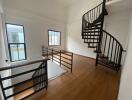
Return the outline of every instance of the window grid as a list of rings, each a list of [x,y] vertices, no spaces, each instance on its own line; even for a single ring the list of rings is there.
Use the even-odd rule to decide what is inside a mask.
[[[51,46],[60,46],[61,44],[61,32],[52,30],[48,30],[48,45]]]
[[[11,62],[21,61],[22,60],[26,60],[27,59],[26,50],[25,35],[24,31],[24,27],[21,25],[12,24],[6,23],[6,30],[8,43],[8,47],[10,59]],[[16,26],[17,27],[21,27],[22,28],[22,32],[21,32],[23,36],[19,36],[20,34],[20,32],[14,33],[16,34],[18,35],[14,37],[16,38],[12,37],[14,36],[14,34],[13,32],[9,32],[9,30],[12,30],[10,29],[12,28],[8,29],[8,25]],[[23,39],[20,39],[21,38]],[[15,47],[17,48],[14,48]]]

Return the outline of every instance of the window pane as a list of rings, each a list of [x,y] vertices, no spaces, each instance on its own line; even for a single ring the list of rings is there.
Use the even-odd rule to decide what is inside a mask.
[[[25,59],[25,53],[24,44],[19,44],[18,47],[19,56],[19,60],[21,60]]]
[[[18,56],[17,45],[12,44],[14,45],[10,44],[10,52],[12,61],[17,61],[18,60]]]
[[[24,27],[20,25],[8,24],[6,24],[7,33],[8,39],[9,50],[11,61],[18,61],[26,59],[25,43],[24,36]]]
[[[58,43],[58,37],[57,36],[58,32],[55,32],[55,45],[58,45],[57,41]]]
[[[52,45],[52,34],[50,30],[49,33],[49,45]]]
[[[55,33],[56,32],[52,31],[52,45],[55,45]]]
[[[6,24],[7,29],[8,41],[10,43],[24,43],[24,37],[23,26],[16,25]]]
[[[48,35],[49,33],[49,38],[48,36],[49,40],[49,45],[60,45],[60,34],[62,33],[54,31],[49,31]]]
[[[57,35],[57,44],[60,45],[60,32],[58,32]]]

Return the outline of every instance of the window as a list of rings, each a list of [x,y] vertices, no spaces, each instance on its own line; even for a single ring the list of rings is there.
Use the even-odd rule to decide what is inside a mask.
[[[58,31],[48,30],[48,45],[51,46],[57,46],[61,45],[61,32]]]
[[[21,25],[7,24],[6,23],[6,27],[8,42],[8,46],[9,50],[10,60],[13,62],[22,60],[26,60],[26,47],[25,40],[24,31],[24,27]]]

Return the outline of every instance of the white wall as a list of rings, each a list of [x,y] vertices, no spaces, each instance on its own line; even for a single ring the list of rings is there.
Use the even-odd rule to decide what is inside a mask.
[[[3,16],[2,18],[3,14],[3,9],[1,0],[0,1],[0,68],[8,65],[7,64],[5,61],[7,59],[5,47],[4,33],[3,26]],[[4,71],[0,72],[1,77],[10,76],[11,74],[11,70],[6,70],[8,71]],[[10,86],[12,84],[11,80],[8,80],[3,82],[4,87]],[[6,91],[6,95],[7,93],[8,95],[13,93],[13,91],[14,90],[10,89]],[[3,95],[0,87],[0,100],[5,100],[3,99]],[[10,100],[13,100],[13,98],[10,98]]]
[[[62,7],[58,5],[56,5],[51,1],[47,0],[47,2],[42,2],[44,1],[40,0],[41,2],[34,0],[20,0],[22,1],[14,0],[4,0],[4,10],[5,22],[10,23],[24,25],[25,35],[26,42],[27,60],[32,61],[32,60],[36,60],[42,58],[42,52],[41,48],[44,44],[44,46],[48,46],[48,29],[56,30],[57,31],[61,31],[61,46],[58,46],[58,48],[65,48],[65,43],[66,27],[66,23],[65,25],[66,19],[65,8]],[[13,75],[14,74],[19,72],[28,70],[30,68],[21,68],[23,69],[13,70],[12,71]],[[13,80],[16,82],[24,80],[24,77],[22,77],[18,79],[20,80]],[[27,75],[26,77],[25,75],[25,79],[31,77],[31,75]],[[17,63],[13,63],[11,64],[22,63],[20,62],[15,62]],[[31,66],[30,66],[30,67],[34,68]],[[29,67],[28,65],[27,67]]]
[[[4,61],[3,57],[2,54],[3,56],[2,51],[2,47],[3,49],[2,44],[3,44],[2,41],[2,32],[0,32],[0,59],[1,57],[0,62],[0,69],[2,65],[3,67],[3,64],[2,64]],[[2,98],[2,92],[0,87],[0,100],[4,100]],[[0,18],[0,23],[2,23],[1,20]],[[1,29],[1,24],[0,26],[0,31]],[[0,74],[1,74],[1,73],[0,72]]]
[[[129,35],[129,27],[130,23],[129,25],[130,21],[129,23],[130,19],[130,10],[128,9],[124,11],[121,11],[113,13],[109,13],[109,15],[107,16],[105,16],[104,30],[105,30],[109,33],[113,35],[122,45],[124,50],[127,50],[127,47]],[[123,52],[122,60],[122,64],[124,64],[124,61],[126,53]]]
[[[131,13],[131,18],[130,33],[130,37],[127,39],[131,40],[129,42],[127,54],[124,66],[122,72],[121,78],[120,89],[119,93],[118,100],[131,100],[132,98],[132,59],[131,61],[132,57],[132,11]]]
[[[95,54],[93,51],[93,49],[89,49],[87,44],[84,43],[84,41],[81,36],[82,18],[83,14],[85,13],[92,8],[98,5],[101,1],[99,0],[82,0],[78,2],[77,2],[69,8],[68,16],[67,31],[67,50],[74,52],[74,53],[90,57],[95,58],[96,55]]]
[[[62,36],[61,38],[62,48],[65,48],[65,35],[66,31],[65,26],[65,20],[64,16],[66,15],[63,15],[65,11],[63,9],[60,13],[60,9],[57,7],[58,8],[54,8],[54,7],[50,9],[48,8],[43,9],[42,13],[46,15],[46,13],[48,17],[37,15],[36,14],[37,10],[36,12],[32,12],[32,10],[28,11],[26,7],[27,7],[26,4],[27,2],[25,1],[21,2],[17,2],[17,0],[12,0],[12,2],[8,1],[10,0],[5,0],[4,5],[5,19],[7,23],[12,23],[17,24],[24,25],[26,40],[27,53],[28,59],[35,59],[41,57],[41,46],[43,45],[47,46],[48,44],[48,29],[52,29],[54,30],[61,31]],[[23,4],[24,5],[25,9],[22,9],[21,6],[20,7],[17,5],[22,5]],[[55,9],[56,13],[57,14],[51,15],[52,14],[50,13],[55,13],[53,9]],[[33,9],[36,9],[32,7],[34,7],[34,3],[31,4],[33,4],[32,6],[30,5]],[[48,11],[50,14],[49,14],[45,12],[44,11]],[[42,5],[47,7],[46,4],[44,4]],[[61,18],[60,20],[58,19]],[[23,3],[21,4],[19,3]],[[53,4],[52,2],[51,4]]]
[[[82,1],[75,4],[70,7],[69,10],[67,29],[67,49],[76,53],[79,54],[86,56],[95,58],[95,52],[94,54],[93,49],[88,48],[88,45],[84,43],[84,41],[81,37],[81,32],[82,22],[81,24],[83,14],[89,10],[90,9],[98,5],[101,1],[94,0],[88,1],[90,0],[82,0]],[[105,16],[104,30],[105,29],[107,31],[119,40],[123,46],[125,50],[128,42],[127,39],[129,37],[128,35],[129,19],[130,13],[127,9],[126,11],[122,11],[113,13],[112,12],[107,16]],[[111,9],[109,6],[108,12],[110,8]],[[124,53],[123,56],[125,56]]]
[[[105,27],[104,29],[111,34],[118,40],[119,40],[119,41],[122,45],[125,50],[126,50],[127,46],[128,45],[126,45],[128,41],[126,41],[129,36],[128,37],[129,33],[129,27],[130,15],[130,11],[128,10],[126,11],[118,12],[110,14],[112,13],[109,13],[109,15],[105,17],[105,22],[104,27]]]
[[[3,48],[2,50],[3,46],[3,39],[2,36],[3,38],[2,29],[2,23],[1,14],[3,11],[2,7],[2,3],[1,0],[0,1],[0,68],[4,65],[2,63],[4,62],[3,55]],[[3,95],[2,94],[1,87],[0,89],[0,100],[3,100]],[[0,73],[1,75],[1,71]]]

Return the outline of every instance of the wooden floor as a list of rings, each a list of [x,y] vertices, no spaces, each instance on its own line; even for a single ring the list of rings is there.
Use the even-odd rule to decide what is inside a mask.
[[[31,97],[30,100],[69,100],[117,100],[118,89],[120,76],[120,73],[117,73],[101,66],[95,66],[95,60],[88,58],[76,55],[74,55],[73,71],[72,75],[71,73],[68,73],[55,79],[56,80],[49,81],[49,83],[48,90],[46,91],[44,90],[34,96]]]

